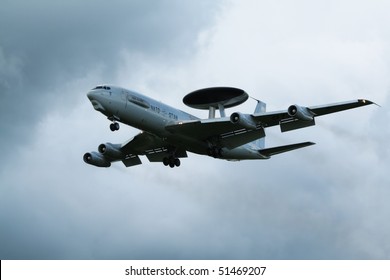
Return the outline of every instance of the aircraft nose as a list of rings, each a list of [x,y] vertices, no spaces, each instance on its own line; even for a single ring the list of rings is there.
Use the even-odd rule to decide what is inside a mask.
[[[96,100],[96,92],[91,91],[87,93],[87,96],[90,101],[94,100],[95,98]]]
[[[105,108],[104,107],[102,104],[102,102],[104,103],[98,92],[95,91],[91,91],[87,93],[87,96],[90,101],[92,104],[95,110],[102,112],[102,113],[105,112]]]

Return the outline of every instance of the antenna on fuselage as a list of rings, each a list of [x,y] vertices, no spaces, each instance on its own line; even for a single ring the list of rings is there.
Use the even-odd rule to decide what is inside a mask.
[[[257,113],[265,113],[266,111],[266,103],[263,102],[251,96],[249,96],[249,97],[257,102],[257,104],[254,111],[255,115]]]

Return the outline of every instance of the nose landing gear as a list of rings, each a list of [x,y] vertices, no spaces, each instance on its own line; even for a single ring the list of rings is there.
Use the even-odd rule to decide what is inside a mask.
[[[111,131],[115,131],[119,130],[120,126],[118,122],[116,122],[120,120],[120,119],[114,115],[110,116],[107,118],[112,122],[109,126]]]
[[[111,131],[115,131],[119,130],[120,126],[119,123],[115,122],[114,122],[110,124],[110,129]]]

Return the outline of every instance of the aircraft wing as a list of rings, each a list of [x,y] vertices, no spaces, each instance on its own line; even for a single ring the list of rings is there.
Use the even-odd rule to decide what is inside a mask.
[[[230,117],[223,117],[225,118],[196,120],[185,122],[180,122],[176,124],[169,125],[165,128],[172,133],[176,133],[202,141],[213,140],[217,139],[221,145],[225,146],[231,149],[245,144],[265,136],[264,130],[260,125],[255,129],[248,129],[237,125],[230,122]]]
[[[296,105],[292,105],[286,110],[270,112],[250,114],[233,113],[231,117],[186,121],[182,121],[167,126],[166,129],[173,133],[177,133],[203,141],[214,139],[218,139],[221,144],[229,148],[234,148],[265,136],[264,128],[274,126],[279,124],[283,132],[315,125],[314,117],[319,116],[373,104],[373,102],[363,99],[344,102],[310,107],[303,107]]]
[[[337,103],[323,105],[307,107],[302,107],[297,105],[293,105],[288,108],[288,110],[271,112],[257,114],[251,115],[255,121],[260,123],[264,127],[268,127],[278,125],[291,121],[299,122],[311,122],[315,117],[333,113],[355,108],[368,105],[374,104],[373,102],[368,100],[363,99],[355,100]],[[294,112],[288,111],[293,109],[297,110],[295,114],[290,114]]]
[[[145,155],[149,161],[154,162],[162,162],[164,157],[170,157],[169,144],[167,143],[161,138],[146,132],[142,132],[137,135],[131,140],[122,146],[121,150],[128,156],[132,156]],[[179,158],[187,157],[187,154],[185,150],[175,150],[175,156]],[[127,164],[124,162],[125,166]]]
[[[337,112],[341,111],[355,108],[370,105],[375,103],[371,101],[364,99],[357,99],[359,100],[346,101],[348,102],[335,103],[326,105],[322,105],[310,107],[308,109],[313,112],[317,116],[319,116]]]
[[[84,154],[84,161],[90,164],[102,167],[109,167],[113,161],[122,161],[126,167],[142,164],[139,155],[144,155],[152,162],[162,162],[165,157],[169,157],[171,152],[169,144],[158,137],[146,132],[142,132],[126,143],[122,144],[114,144],[108,143],[102,144],[98,147],[99,152],[92,152]],[[187,157],[187,154],[185,150],[177,149],[174,151],[177,158]]]

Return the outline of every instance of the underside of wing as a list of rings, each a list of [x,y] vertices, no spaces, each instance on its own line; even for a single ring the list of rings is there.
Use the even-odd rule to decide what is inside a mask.
[[[170,125],[166,127],[167,130],[174,134],[184,135],[201,141],[209,141],[212,143],[217,143],[222,146],[226,147],[230,149],[240,146],[265,136],[263,127],[259,125],[251,129],[246,128],[231,122],[229,118],[208,119],[184,122],[180,122],[177,124]]]
[[[127,167],[137,165],[142,163],[138,155],[144,155],[152,162],[163,162],[165,157],[167,158],[173,155],[177,158],[187,157],[186,151],[181,149],[173,148],[161,138],[146,132],[142,132],[126,143],[124,144],[115,144],[107,143],[99,145],[98,152],[85,153],[84,158],[84,162],[101,167],[110,167],[112,162],[121,161]]]
[[[180,134],[188,136],[193,137],[200,140],[205,140],[215,135],[220,135],[234,130],[234,128],[227,117],[224,118],[210,119],[198,120],[179,122],[178,123],[166,126],[166,130],[174,134]],[[236,126],[235,129],[241,129]]]
[[[142,132],[134,137],[134,138],[127,143],[123,145],[122,149],[125,153],[130,154],[145,155],[150,162],[162,162],[165,158],[170,156],[174,154],[176,158],[183,158],[188,156],[185,150],[175,147],[171,147],[170,144],[165,141],[161,138],[152,134],[146,132]]]
[[[302,128],[315,125],[315,118],[319,116],[338,112],[351,109],[373,104],[375,104],[368,100],[363,99],[355,100],[337,103],[322,105],[317,106],[305,107],[297,105],[292,105],[285,111],[267,112],[269,113],[249,115],[255,124],[260,124],[264,127],[268,127],[278,125],[280,125],[281,131],[284,132],[288,131]]]
[[[315,114],[315,116],[319,116],[342,111],[360,107],[370,105],[375,103],[371,101],[364,99],[357,99],[359,100],[355,100],[344,102],[336,103],[325,105],[324,105],[309,107],[307,108]]]
[[[262,114],[255,114],[250,116],[256,124],[260,124],[264,127],[268,127],[277,125],[281,125],[282,131],[287,131],[291,130],[305,127],[315,125],[314,118],[320,116],[333,113],[360,107],[363,106],[374,104],[374,103],[368,100],[363,99],[355,100],[337,103],[322,105],[317,106],[305,107],[297,105],[291,105],[287,110],[283,111],[269,112]]]

